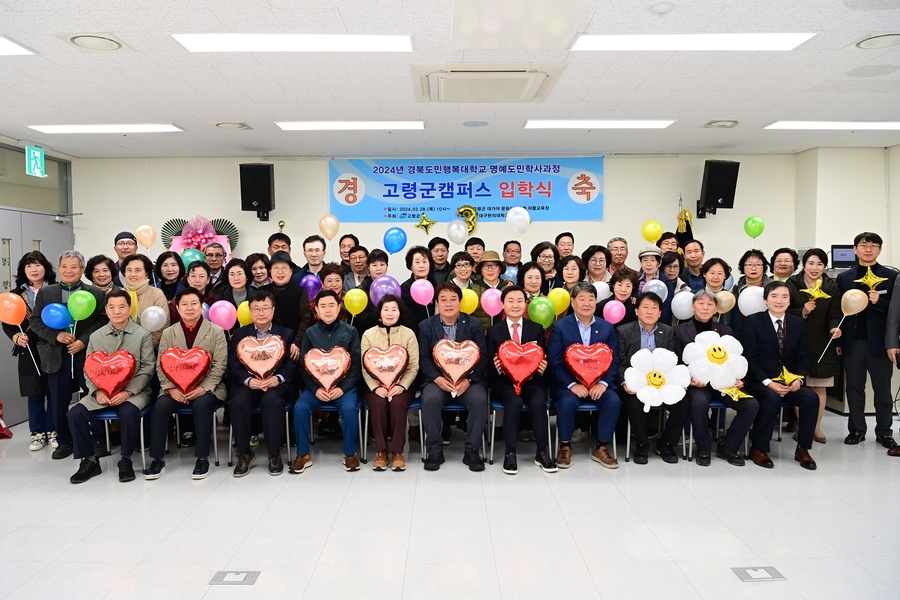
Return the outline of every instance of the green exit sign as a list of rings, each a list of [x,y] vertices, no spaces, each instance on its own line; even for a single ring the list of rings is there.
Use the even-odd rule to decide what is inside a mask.
[[[43,178],[47,177],[45,170],[45,156],[43,148],[35,146],[26,146],[26,175]]]

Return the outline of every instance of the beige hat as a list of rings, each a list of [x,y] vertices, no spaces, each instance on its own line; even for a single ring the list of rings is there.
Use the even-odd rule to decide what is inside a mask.
[[[495,262],[499,264],[501,268],[500,275],[504,274],[506,271],[506,265],[497,252],[490,250],[483,253],[479,261],[476,263],[475,268],[476,273],[481,274],[484,264],[490,262]]]
[[[642,249],[638,255],[639,260],[646,256],[655,256],[660,263],[662,256],[661,250],[655,245],[650,245]]]

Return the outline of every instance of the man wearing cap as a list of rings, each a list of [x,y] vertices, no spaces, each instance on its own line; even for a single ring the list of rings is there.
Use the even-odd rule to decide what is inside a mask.
[[[115,264],[116,268],[116,274],[113,281],[117,287],[122,288],[123,284],[121,277],[122,265],[122,261],[129,256],[137,253],[137,241],[134,234],[124,230],[115,236],[114,245],[114,250],[118,258]],[[153,274],[151,272],[151,286],[155,283]]]
[[[473,280],[472,288],[479,297],[479,305],[471,315],[479,319],[486,330],[493,325],[493,318],[486,313],[481,305],[480,298],[485,291],[494,288],[502,290],[512,285],[510,282],[501,278],[508,268],[496,251],[491,250],[483,253],[480,260],[475,264],[475,271],[478,277]]]
[[[310,303],[306,289],[291,279],[295,265],[287,252],[277,251],[270,257],[270,275],[273,282],[259,289],[272,292],[275,298],[275,311],[274,322],[278,325],[294,331],[294,338],[290,346],[291,360],[298,360],[303,336],[310,322]]]

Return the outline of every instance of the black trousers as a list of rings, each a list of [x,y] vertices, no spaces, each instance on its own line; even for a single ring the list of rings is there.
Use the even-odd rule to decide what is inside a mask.
[[[689,407],[693,436],[699,451],[711,451],[713,441],[709,431],[709,404],[712,399],[720,401],[728,408],[736,411],[736,415],[724,435],[723,443],[726,448],[734,452],[738,452],[742,442],[749,431],[759,411],[759,402],[754,398],[743,398],[737,401],[708,387],[687,387],[686,397]]]
[[[483,434],[487,419],[488,408],[486,387],[478,383],[473,383],[465,393],[452,399],[450,393],[442,390],[434,383],[426,383],[422,389],[421,396],[422,426],[425,432],[425,444],[429,454],[441,451],[442,447],[442,439],[441,434],[442,420],[441,413],[444,405],[451,402],[463,403],[468,413],[467,424],[467,438],[465,444],[466,449],[477,449],[482,446]]]
[[[70,429],[67,416],[73,393],[79,391],[83,394],[87,394],[84,376],[84,352],[74,355],[74,380],[72,374],[72,356],[62,347],[62,363],[58,371],[48,374],[48,385],[50,397],[51,410],[56,424],[59,444],[69,446],[73,444],[73,435]],[[88,456],[93,455],[92,451]]]
[[[869,349],[867,340],[855,340],[844,354],[844,361],[846,373],[846,392],[849,409],[848,429],[864,432],[868,431],[865,418],[866,388],[866,377],[867,371],[871,378],[874,395],[874,405],[876,416],[875,434],[879,436],[892,434],[892,410],[891,381],[893,365],[886,354],[873,355]]]
[[[618,392],[619,396],[626,408],[636,446],[648,446],[648,433],[646,421],[647,414],[644,410],[644,404],[635,395],[629,394],[620,388]],[[677,444],[688,416],[689,408],[687,399],[683,399],[674,405],[664,405],[669,412],[663,431],[659,437],[659,441],[673,445]]]
[[[394,397],[389,401],[370,390],[364,386],[364,397],[367,404],[377,451],[385,451],[389,450],[393,453],[402,453],[405,445],[409,407],[415,397],[415,390],[408,390]],[[389,449],[387,437],[391,438]]]
[[[196,436],[195,457],[200,458],[208,458],[213,433],[212,418],[218,400],[212,393],[208,392],[186,405],[175,400],[167,394],[160,396],[157,400],[150,417],[150,456],[155,459],[163,460],[165,453],[165,444],[172,416],[174,412],[186,406],[191,407],[195,428]]]
[[[523,406],[527,403],[529,409],[537,451],[549,451],[549,443],[547,427],[548,421],[546,402],[547,394],[546,390],[536,385],[527,384],[523,385],[521,395],[516,394],[513,385],[503,381],[494,387],[497,400],[504,405],[503,427],[505,448],[515,450],[517,446],[519,427]]]
[[[234,387],[229,401],[235,448],[237,453],[249,453],[253,409],[257,407],[261,408],[262,427],[268,453],[280,453],[284,440],[285,430],[284,425],[285,407],[296,395],[284,384],[265,391],[253,390],[243,385]],[[298,426],[309,426],[304,423]]]
[[[91,422],[94,415],[104,409],[96,411],[90,411],[83,404],[77,403],[67,413],[68,424],[73,437],[74,447],[74,458],[79,459],[95,456],[91,432]],[[120,455],[124,458],[130,458],[140,437],[140,410],[132,403],[126,401],[112,408],[116,410],[120,423],[121,447]]]
[[[770,443],[776,419],[779,415],[782,401],[799,408],[799,418],[798,441],[799,445],[807,450],[812,447],[815,425],[818,414],[819,402],[818,397],[811,389],[804,387],[795,392],[789,392],[783,398],[760,382],[752,382],[747,384],[747,392],[757,399],[759,406],[759,411],[751,429],[751,448],[768,453],[770,449]]]

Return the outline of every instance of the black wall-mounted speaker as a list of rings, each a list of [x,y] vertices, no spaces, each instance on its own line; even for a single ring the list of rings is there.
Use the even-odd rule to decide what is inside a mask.
[[[713,213],[716,209],[723,208],[729,209],[733,208],[740,162],[716,160],[707,160],[705,164],[700,199],[698,206],[704,208]]]
[[[241,210],[262,213],[267,213],[275,208],[274,168],[274,164],[240,164]]]

